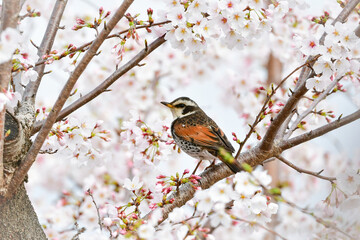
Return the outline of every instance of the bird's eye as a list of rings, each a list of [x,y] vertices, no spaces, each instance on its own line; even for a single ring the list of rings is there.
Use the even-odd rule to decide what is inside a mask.
[[[175,105],[176,108],[184,108],[185,106],[185,104],[181,104],[183,103]]]

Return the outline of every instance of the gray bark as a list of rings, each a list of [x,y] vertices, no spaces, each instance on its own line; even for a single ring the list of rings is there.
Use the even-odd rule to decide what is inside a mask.
[[[47,239],[45,234],[39,222],[36,214],[27,194],[23,182],[20,187],[12,198],[8,199],[0,198],[0,240],[26,240],[28,239],[37,240]],[[5,139],[4,152],[4,163],[5,183],[8,184],[13,174],[21,159],[23,159],[31,144],[29,139],[31,126],[33,122],[34,114],[34,109],[28,106],[27,111],[23,109],[22,114],[15,116],[7,112],[6,114],[5,127],[5,132],[10,130],[10,135]],[[6,191],[5,189],[1,189],[2,191]]]
[[[14,197],[8,200],[0,206],[0,239],[5,240],[38,240],[47,239],[47,238],[39,222],[36,214],[27,194],[25,188],[23,183]]]

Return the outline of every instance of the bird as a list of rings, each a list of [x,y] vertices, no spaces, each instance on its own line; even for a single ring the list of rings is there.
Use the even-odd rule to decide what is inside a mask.
[[[196,102],[187,97],[180,97],[170,102],[160,102],[171,110],[174,119],[171,125],[171,133],[175,142],[180,148],[183,151],[192,157],[200,160],[193,173],[195,173],[202,160],[213,160],[212,164],[209,167],[214,165],[216,159],[220,159],[223,162],[235,173],[236,173],[242,170],[240,163],[233,158],[229,159],[224,157],[223,150],[230,154],[234,153],[235,150],[224,133],[212,119],[200,108]]]

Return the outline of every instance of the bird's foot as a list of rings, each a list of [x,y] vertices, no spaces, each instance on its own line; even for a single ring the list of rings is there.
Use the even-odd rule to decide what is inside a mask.
[[[205,172],[207,170],[210,169],[215,166],[215,164],[216,160],[213,160],[211,164],[204,169]]]

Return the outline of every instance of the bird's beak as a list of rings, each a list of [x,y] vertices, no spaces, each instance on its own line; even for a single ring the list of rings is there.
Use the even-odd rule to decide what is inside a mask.
[[[175,107],[171,104],[167,102],[162,102],[160,103],[170,108],[174,108]]]

